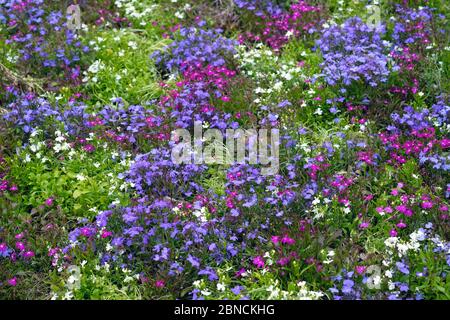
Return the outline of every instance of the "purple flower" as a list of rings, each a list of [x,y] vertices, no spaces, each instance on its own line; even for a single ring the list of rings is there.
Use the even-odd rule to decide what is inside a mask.
[[[240,294],[243,289],[243,287],[241,286],[236,286],[232,288],[231,291],[233,294],[238,295]]]
[[[401,262],[397,262],[396,265],[397,269],[404,274],[408,274],[410,273],[409,270],[408,266],[405,263]]]

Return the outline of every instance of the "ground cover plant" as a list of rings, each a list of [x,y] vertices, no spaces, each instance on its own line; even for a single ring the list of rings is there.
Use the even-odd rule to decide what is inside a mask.
[[[114,0],[90,1],[0,0],[0,299],[322,299],[450,299],[450,121],[448,1],[354,0],[307,1],[259,0]],[[198,123],[202,129],[231,139],[251,130],[271,133],[264,145],[273,151],[268,161],[277,164],[275,172],[266,173],[267,161],[252,161],[251,143],[243,151],[243,162],[174,161],[173,151],[183,144],[175,132],[197,133]],[[218,150],[230,150],[218,139]]]

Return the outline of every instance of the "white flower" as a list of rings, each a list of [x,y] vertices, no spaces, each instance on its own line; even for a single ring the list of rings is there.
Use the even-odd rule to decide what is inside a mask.
[[[217,290],[221,291],[225,291],[226,288],[224,284],[222,283],[218,283],[217,286]]]
[[[398,238],[396,237],[391,237],[387,238],[384,242],[385,245],[390,248],[394,248],[396,245],[398,241]]]
[[[199,280],[197,280],[193,282],[193,286],[197,288],[200,287],[201,281]]]
[[[78,174],[77,173],[76,178],[78,181],[82,181],[86,180],[86,177],[82,174]]]
[[[202,295],[207,296],[211,295],[211,292],[207,290],[202,290],[201,293]]]
[[[99,71],[104,68],[104,64],[100,61],[102,60],[97,60],[88,68],[88,72],[93,73],[97,73]]]
[[[294,35],[293,31],[291,30],[290,30],[284,35],[288,38],[289,38]]]
[[[279,81],[274,84],[274,89],[278,91],[282,88],[283,84],[283,83]]]
[[[72,300],[73,296],[73,293],[71,291],[67,291],[69,292],[66,292],[63,299],[66,300]]]
[[[133,41],[129,41],[128,44],[128,46],[135,50],[138,48],[137,43]]]
[[[183,19],[184,17],[184,13],[179,11],[178,11],[174,14],[175,16],[176,17],[180,19]]]

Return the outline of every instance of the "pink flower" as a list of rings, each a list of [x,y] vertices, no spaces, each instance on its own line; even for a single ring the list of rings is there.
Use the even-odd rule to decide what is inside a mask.
[[[112,236],[112,232],[111,231],[103,230],[101,236],[102,238],[106,238]]]
[[[52,197],[49,198],[45,200],[45,205],[47,205],[49,207],[53,206],[54,200]]]
[[[287,265],[290,261],[291,260],[287,257],[282,257],[284,258],[279,259],[277,262],[278,265],[283,266]]]
[[[356,266],[355,269],[357,273],[361,275],[362,274],[365,272],[366,268],[365,266]]]
[[[6,244],[7,243],[0,243],[0,253],[5,252],[6,252],[8,248]]]
[[[405,205],[398,205],[400,206],[396,206],[397,211],[399,211],[399,212],[404,214],[406,216],[411,217],[413,214],[412,210],[410,209]]]
[[[240,270],[235,273],[236,278],[237,277],[240,277],[247,271],[243,268],[240,269]]]
[[[359,226],[360,229],[365,229],[369,227],[370,223],[368,222],[362,222]]]
[[[272,243],[277,244],[280,242],[280,237],[278,236],[272,236],[271,239]]]
[[[48,256],[51,257],[56,256],[58,254],[59,250],[59,248],[51,248],[50,250],[49,248]]]
[[[24,246],[23,242],[16,242],[16,245],[15,246],[18,250],[23,251],[25,250],[25,244]]]
[[[165,284],[164,280],[157,280],[155,283],[155,287],[158,288],[162,288],[166,285]]]
[[[433,207],[433,203],[429,201],[425,201],[421,203],[421,207],[424,209],[431,209]]]
[[[17,284],[17,280],[15,276],[14,278],[12,278],[7,281],[10,286],[15,287]]]
[[[281,239],[281,242],[284,244],[293,245],[295,242],[295,240],[286,235]]]
[[[398,233],[395,229],[391,229],[389,233],[390,235],[390,237],[395,237],[399,234]]]
[[[393,189],[391,192],[391,195],[397,196],[399,193],[397,189]]]
[[[93,145],[89,144],[86,145],[82,148],[87,152],[91,153],[91,152],[95,151],[95,147]]]
[[[408,226],[402,221],[400,221],[396,226],[401,229],[405,228]]]
[[[18,240],[22,239],[24,237],[24,233],[22,232],[20,233],[16,235],[15,234],[15,239]]]
[[[94,232],[91,228],[86,227],[82,227],[80,231],[81,231],[81,235],[87,237],[93,236]]]
[[[263,268],[265,265],[264,259],[260,256],[257,256],[253,258],[252,263],[258,268]]]
[[[32,251],[28,251],[24,253],[24,257],[27,258],[33,258],[35,255],[36,254]]]

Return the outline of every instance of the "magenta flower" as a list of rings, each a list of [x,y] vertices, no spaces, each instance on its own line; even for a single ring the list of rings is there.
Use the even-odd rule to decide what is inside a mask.
[[[95,147],[93,145],[89,144],[85,145],[83,148],[86,152],[90,153],[94,151],[95,151]]]
[[[23,251],[25,250],[25,246],[23,242],[16,242],[16,245],[15,246],[18,250]]]
[[[264,259],[260,256],[257,256],[253,258],[252,263],[258,268],[263,268],[265,265]]]
[[[28,251],[24,253],[24,257],[27,258],[33,258],[35,255],[36,254],[32,251]]]
[[[24,239],[24,233],[22,232],[20,233],[16,235],[15,234],[15,239],[18,240],[22,239],[23,237]]]
[[[16,277],[9,279],[7,282],[10,286],[15,287],[17,285],[17,281]]]
[[[389,233],[390,235],[390,237],[395,237],[399,234],[398,233],[395,229],[391,229]]]
[[[366,268],[365,266],[356,266],[355,269],[357,273],[361,275],[362,274],[365,272]]]
[[[281,242],[284,244],[293,245],[295,242],[295,240],[286,235],[281,239]]]
[[[272,243],[277,244],[280,242],[280,237],[278,236],[272,236],[271,239]]]
[[[235,273],[236,278],[237,277],[241,277],[246,271],[245,268],[241,268],[240,270]]]
[[[49,207],[53,206],[54,200],[52,197],[49,198],[45,200],[45,205],[47,205]]]
[[[431,209],[433,207],[433,203],[430,201],[425,201],[421,203],[421,207],[424,209]]]
[[[413,211],[410,209],[405,205],[398,205],[400,206],[396,206],[396,210],[400,212],[401,213],[402,213],[406,216],[411,217],[413,215]]]
[[[368,228],[370,224],[369,222],[362,222],[359,226],[359,228],[363,230],[364,229]]]
[[[283,266],[287,265],[290,261],[291,260],[287,257],[282,257],[284,258],[279,259],[277,262],[278,265]]]
[[[106,238],[112,236],[112,232],[111,231],[103,230],[101,236],[102,238]]]
[[[7,243],[0,243],[0,253],[6,252],[8,248],[6,244]]]
[[[408,226],[402,221],[400,221],[396,226],[401,229],[405,228]]]

